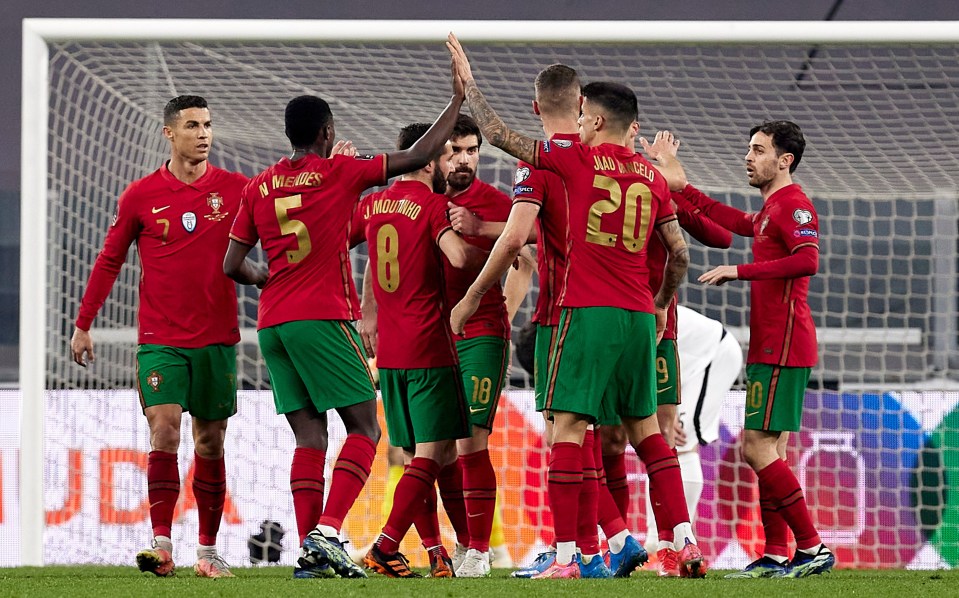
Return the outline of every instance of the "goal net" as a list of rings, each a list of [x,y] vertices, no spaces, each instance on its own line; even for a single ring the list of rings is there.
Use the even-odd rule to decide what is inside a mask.
[[[868,41],[868,27],[817,29],[814,43],[791,31],[783,41],[751,40],[730,23],[692,27],[705,34],[697,40],[683,24],[631,23],[513,23],[496,26],[403,23],[210,23],[216,34],[190,35],[196,27],[122,21],[91,34],[60,20],[41,41],[41,80],[25,121],[23,218],[36,226],[23,239],[24,252],[40,247],[40,263],[24,261],[22,446],[36,446],[32,429],[46,442],[37,469],[23,474],[23,485],[43,488],[45,561],[122,562],[150,538],[143,464],[150,440],[134,394],[138,268],[135,247],[93,328],[97,361],[85,370],[72,363],[67,346],[87,278],[125,184],[157,169],[170,154],[161,132],[164,102],[178,94],[202,94],[210,103],[215,134],[211,163],[252,175],[276,161],[289,147],[283,133],[283,107],[294,95],[319,94],[332,106],[338,135],[368,153],[388,152],[405,124],[433,120],[449,98],[449,59],[442,41],[448,27],[461,34],[481,90],[508,124],[527,135],[543,136],[530,105],[533,78],[542,67],[559,62],[576,67],[585,81],[612,80],[630,85],[639,97],[642,133],[670,128],[682,139],[681,157],[693,184],[720,201],[755,212],[763,201],[746,183],[743,160],[750,127],[766,119],[789,119],[801,124],[809,145],[795,177],[815,203],[821,222],[820,271],[811,281],[810,302],[820,337],[820,363],[813,371],[801,433],[794,435],[789,460],[798,470],[817,524],[845,567],[931,567],[958,564],[959,503],[946,486],[957,456],[957,196],[959,165],[947,147],[959,134],[959,44],[941,37],[922,42],[922,28],[898,42]],[[293,443],[284,421],[273,413],[266,371],[255,341],[256,289],[240,288],[239,382],[244,392],[228,434],[227,457],[231,504],[221,532],[221,548],[234,563],[247,562],[247,539],[267,519],[294,531],[288,479]],[[493,438],[506,543],[516,561],[549,541],[544,475],[547,459],[529,393],[531,379],[515,361]],[[701,449],[706,483],[695,526],[705,550],[718,566],[739,567],[762,547],[754,477],[738,456],[743,394],[734,387],[724,407],[721,440]],[[736,239],[730,251],[711,250],[692,243],[690,274],[679,295],[685,305],[721,321],[744,345],[748,338],[748,284],[705,289],[694,280],[716,264],[750,262],[749,239]],[[381,458],[345,528],[356,546],[369,542],[380,526],[385,465]],[[508,193],[516,161],[484,143],[479,176]],[[639,538],[645,534],[645,474],[630,454],[631,528]],[[196,522],[185,483],[175,538],[186,556],[195,542]],[[193,448],[185,425],[180,474],[188,479]],[[537,282],[513,324],[516,332],[530,317],[537,290]],[[296,539],[288,530],[282,561],[292,563]],[[365,247],[353,255],[354,275],[362,275]],[[92,547],[66,556],[50,546]],[[334,455],[344,434],[337,426],[329,452]],[[16,536],[28,543],[29,523]]]

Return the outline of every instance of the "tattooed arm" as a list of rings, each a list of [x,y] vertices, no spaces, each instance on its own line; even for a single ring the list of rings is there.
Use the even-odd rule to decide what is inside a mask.
[[[491,144],[503,150],[514,157],[532,164],[536,163],[535,157],[536,141],[513,131],[508,127],[492,108],[478,88],[471,72],[471,68],[465,52],[456,37],[450,32],[447,43],[456,69],[460,78],[465,84],[465,90],[466,100],[472,114],[483,134]]]

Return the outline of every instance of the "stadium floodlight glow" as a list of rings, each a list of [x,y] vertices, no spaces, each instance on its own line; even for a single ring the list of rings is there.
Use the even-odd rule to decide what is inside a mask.
[[[128,182],[152,172],[168,155],[159,117],[164,102],[178,93],[197,93],[209,99],[217,133],[212,162],[250,175],[273,162],[288,146],[282,134],[282,106],[293,96],[309,92],[329,98],[340,134],[365,151],[389,151],[399,127],[434,116],[448,99],[449,58],[443,43],[450,30],[464,42],[481,88],[507,122],[529,135],[541,135],[541,125],[528,110],[537,70],[557,61],[575,66],[587,80],[611,79],[629,83],[638,93],[644,134],[669,127],[683,139],[681,155],[694,184],[717,198],[757,210],[759,199],[746,185],[742,164],[748,128],[767,117],[790,118],[802,124],[810,145],[796,176],[817,203],[823,228],[821,272],[812,282],[811,301],[821,332],[821,363],[813,379],[866,386],[908,382],[942,373],[956,357],[955,296],[957,169],[943,155],[944,140],[958,137],[959,22],[388,21],[90,19],[25,19],[23,23],[20,310],[20,541],[22,566],[43,564],[45,446],[58,440],[44,431],[45,391],[86,387],[128,387],[133,383],[137,270],[126,267],[96,324],[97,364],[84,372],[69,359],[67,344],[77,304],[120,193]],[[742,329],[746,324],[746,284],[706,290],[687,283],[684,303]],[[243,387],[264,388],[266,375],[255,346],[255,294],[244,289],[241,299],[243,338],[237,372]],[[508,191],[516,161],[484,145],[480,176]],[[693,247],[691,272],[700,265],[748,261],[746,245],[739,243],[726,255]]]

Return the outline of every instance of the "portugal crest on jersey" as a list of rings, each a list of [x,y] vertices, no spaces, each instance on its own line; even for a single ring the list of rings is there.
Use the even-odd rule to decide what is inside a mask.
[[[220,210],[224,204],[223,198],[218,193],[214,192],[207,198],[207,204],[212,210],[212,214],[206,214],[204,217],[209,220],[219,222],[228,215],[228,212],[221,213]]]
[[[153,392],[157,392],[160,390],[160,386],[163,381],[162,375],[158,372],[154,370],[149,373],[146,380],[148,385],[151,387]]]
[[[192,233],[196,229],[197,219],[196,214],[192,212],[187,212],[182,215],[181,220],[182,224],[184,228],[188,233]]]

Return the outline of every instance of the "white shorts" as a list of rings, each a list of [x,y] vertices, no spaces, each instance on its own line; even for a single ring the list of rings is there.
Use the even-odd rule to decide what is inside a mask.
[[[678,409],[680,422],[686,434],[686,444],[677,446],[677,452],[691,451],[698,445],[706,445],[718,439],[720,417],[724,401],[730,388],[742,372],[743,352],[739,342],[723,328],[720,323],[680,306],[678,349],[682,362],[681,377],[682,399]]]

